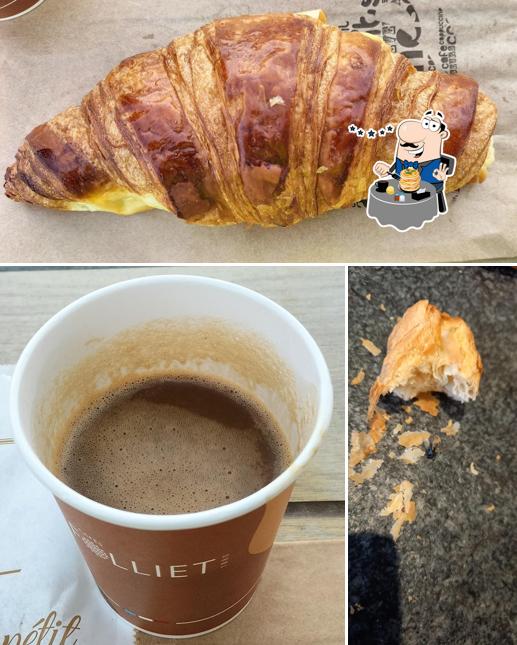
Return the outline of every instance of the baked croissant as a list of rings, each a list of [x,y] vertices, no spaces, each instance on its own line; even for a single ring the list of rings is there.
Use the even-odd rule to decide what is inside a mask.
[[[168,47],[130,57],[117,66],[84,98],[80,106],[70,108],[33,130],[26,138],[6,173],[5,192],[12,199],[65,210],[101,210],[126,215],[154,208],[170,211],[189,222],[211,225],[240,223],[285,226],[364,199],[374,176],[371,168],[376,160],[393,158],[395,135],[370,140],[348,133],[348,124],[377,129],[408,117],[419,117],[430,107],[443,112],[451,134],[444,151],[457,157],[456,174],[446,183],[449,191],[484,178],[491,156],[491,137],[496,121],[496,106],[468,76],[416,71],[407,58],[393,52],[381,39],[359,32],[345,32],[326,24],[322,12],[303,14],[273,14],[218,20],[170,43]]]
[[[464,402],[476,399],[483,370],[481,358],[477,350],[473,334],[467,323],[461,317],[453,317],[434,306],[426,300],[420,300],[408,309],[394,327],[388,339],[386,356],[380,373],[370,391],[368,417],[372,420],[380,397],[392,392],[404,399],[409,400],[421,393],[434,392],[442,392],[455,399]]]

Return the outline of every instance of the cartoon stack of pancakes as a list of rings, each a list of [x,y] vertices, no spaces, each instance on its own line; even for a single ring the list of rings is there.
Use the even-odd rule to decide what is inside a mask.
[[[418,170],[414,168],[406,168],[401,171],[399,185],[401,190],[408,192],[413,192],[417,191],[420,187],[420,174]]]

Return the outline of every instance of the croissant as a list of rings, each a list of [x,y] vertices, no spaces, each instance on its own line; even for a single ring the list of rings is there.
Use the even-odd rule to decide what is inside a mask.
[[[165,48],[136,55],[121,62],[85,96],[80,106],[72,107],[31,131],[18,150],[15,163],[6,170],[5,191],[12,199],[64,210],[101,210],[126,215],[154,208],[172,212],[189,223],[212,225],[244,223],[285,226],[364,199],[374,176],[371,168],[376,160],[392,160],[395,136],[362,140],[347,130],[349,124],[375,129],[411,116],[420,118],[427,108],[443,111],[451,134],[444,151],[457,157],[456,171],[446,184],[449,191],[483,179],[493,155],[490,141],[497,117],[494,103],[479,90],[476,82],[468,76],[416,71],[407,58],[393,52],[381,39],[359,32],[344,32],[326,23],[322,11],[305,14],[272,14],[219,20],[174,40]]]
[[[466,322],[461,317],[453,317],[441,311],[426,300],[420,300],[408,309],[394,327],[388,339],[387,352],[380,374],[371,388],[369,396],[369,420],[373,419],[378,400],[381,396],[393,392],[404,399],[409,400],[421,393],[434,392],[443,392],[455,399],[464,402],[476,399],[483,370],[481,358],[477,350],[473,334]]]

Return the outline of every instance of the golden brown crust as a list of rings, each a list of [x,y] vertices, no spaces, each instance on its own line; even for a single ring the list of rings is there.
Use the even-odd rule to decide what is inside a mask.
[[[329,169],[318,176],[318,187],[321,201],[326,204],[334,204],[340,200],[342,188],[348,176],[354,157],[355,150],[361,140],[353,134],[348,132],[348,124],[353,123],[360,127],[365,126],[366,110],[381,52],[381,43],[373,39],[365,39],[363,35],[357,32],[346,32],[339,35],[339,49],[337,69],[329,90],[326,109],[325,126],[322,137],[319,156],[318,166]]]
[[[445,392],[461,400],[474,399],[477,395],[483,369],[481,359],[477,350],[472,332],[466,322],[459,317],[452,317],[432,305],[426,300],[421,300],[409,308],[394,327],[388,339],[387,352],[381,372],[370,390],[369,420],[373,418],[379,398],[391,392],[395,392],[406,398],[412,398],[420,393],[435,391]]]
[[[128,58],[113,70],[84,99],[80,107],[71,108],[29,133],[6,174],[5,193],[13,199],[66,210],[108,210],[124,214],[156,207],[176,213],[187,221],[211,225],[243,222],[284,226],[363,199],[373,178],[372,165],[378,159],[392,159],[395,137],[367,141],[347,133],[349,123],[376,129],[389,122],[420,116],[429,106],[444,111],[451,134],[444,151],[457,156],[456,174],[447,182],[448,191],[480,178],[496,119],[496,107],[467,76],[416,71],[409,61],[380,40],[359,32],[347,33],[305,15],[272,14],[219,20],[171,42],[168,47]]]

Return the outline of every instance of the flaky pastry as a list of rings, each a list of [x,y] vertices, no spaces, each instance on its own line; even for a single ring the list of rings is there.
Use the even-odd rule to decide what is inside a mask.
[[[457,400],[465,402],[476,398],[483,369],[481,359],[476,347],[473,334],[466,322],[461,317],[454,317],[442,312],[426,300],[421,300],[408,309],[392,330],[388,340],[387,351],[380,374],[370,390],[369,419],[372,419],[380,396],[393,393],[408,401],[422,392],[442,392]]]
[[[155,208],[171,212],[190,223],[217,225],[242,223],[284,227],[364,199],[374,178],[372,167],[375,160],[392,158],[396,137],[359,138],[348,127],[377,129],[409,117],[420,117],[427,108],[443,111],[451,135],[443,150],[457,159],[455,174],[447,181],[447,191],[482,180],[493,157],[491,143],[496,120],[496,106],[467,75],[417,71],[408,57],[392,52],[390,45],[366,33],[341,31],[338,27],[326,24],[323,12],[312,12],[307,15],[285,14],[248,15],[214,21],[190,34],[176,38],[168,46],[130,57],[120,63],[84,97],[80,105],[68,109],[28,133],[5,177],[5,192],[11,199],[69,211],[106,211],[126,215]]]

